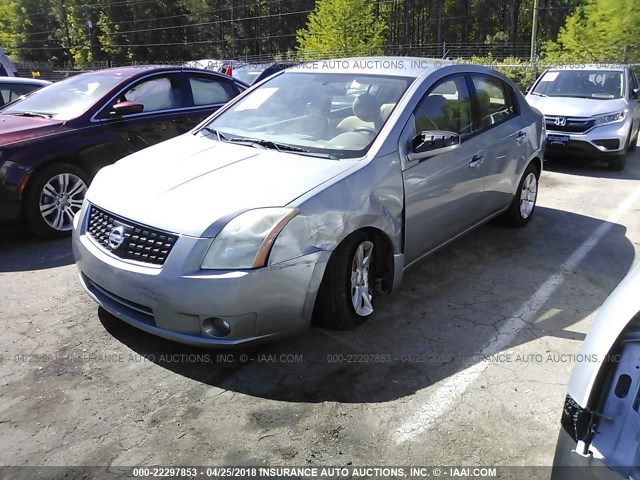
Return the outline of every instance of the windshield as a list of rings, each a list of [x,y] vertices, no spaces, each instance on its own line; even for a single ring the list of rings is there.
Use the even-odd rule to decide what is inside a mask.
[[[1,112],[5,114],[12,115],[29,114],[35,114],[57,119],[68,120],[78,117],[87,111],[91,106],[116,85],[123,80],[123,77],[112,73],[92,74],[75,76],[50,85],[15,103]]]
[[[571,97],[597,99],[618,99],[623,97],[624,93],[624,77],[623,72],[617,71],[606,71],[598,70],[594,71],[578,70],[561,71],[547,71],[537,84],[532,93],[544,96],[559,97]]]
[[[364,155],[395,106],[413,79],[376,75],[286,72],[269,80],[229,109],[225,111],[206,126],[205,132],[215,133],[212,138],[219,141],[234,141],[255,140],[247,145],[289,151],[322,154],[334,158],[352,158]]]

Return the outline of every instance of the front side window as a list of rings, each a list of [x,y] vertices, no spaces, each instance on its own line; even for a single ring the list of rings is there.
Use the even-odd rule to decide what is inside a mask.
[[[341,158],[355,158],[364,155],[384,125],[396,104],[414,79],[389,76],[348,73],[312,73],[286,72],[267,81],[209,123],[206,130],[216,132],[214,139],[247,144],[247,140],[259,140],[263,146],[276,148],[282,151],[292,151],[292,147],[303,153],[316,153]]]
[[[123,76],[110,72],[103,73],[93,73],[77,75],[45,87],[35,93],[3,110],[3,114],[15,115],[36,114],[62,120],[70,120],[83,114],[107,93],[123,80]]]
[[[514,104],[514,97],[510,87],[498,78],[483,75],[472,75],[472,78],[478,101],[480,129],[485,129],[509,119],[517,114],[517,110]]]
[[[634,91],[639,88],[639,85],[637,77],[635,73],[631,70],[630,69],[631,87],[631,93],[632,95]]]
[[[618,99],[624,96],[624,76],[622,71],[586,70],[557,70],[545,72],[533,90],[533,94],[542,96],[559,97],[568,97],[598,99]]]
[[[473,133],[470,96],[464,76],[456,76],[442,81],[429,91],[421,100],[414,112],[416,134],[424,131],[435,130],[448,131],[456,133],[463,139]]]
[[[182,107],[181,98],[179,76],[174,74],[154,77],[143,81],[137,84],[125,92],[119,101],[130,101],[136,103],[142,104],[144,108],[143,112],[150,112],[174,109]]]

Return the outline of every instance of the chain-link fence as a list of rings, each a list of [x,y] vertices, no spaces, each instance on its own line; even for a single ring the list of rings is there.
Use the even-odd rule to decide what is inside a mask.
[[[530,45],[526,43],[483,44],[461,43],[439,43],[419,45],[387,45],[382,49],[385,55],[419,57],[451,60],[484,65],[497,70],[508,76],[523,90],[530,86],[541,72],[550,65],[537,59],[532,63],[530,59]],[[181,66],[199,58],[186,58],[184,59],[169,59],[165,62],[149,62],[144,59],[137,59],[131,62],[119,63],[111,61],[90,62],[81,69],[69,63],[57,62],[40,62],[20,61],[14,62],[21,76],[56,81],[84,72],[114,67],[164,65]],[[305,56],[295,52],[278,53],[249,56],[233,59],[253,65],[280,62],[293,63],[324,58],[343,58],[349,55],[345,52],[325,52],[309,53]],[[378,50],[371,54],[380,54]]]

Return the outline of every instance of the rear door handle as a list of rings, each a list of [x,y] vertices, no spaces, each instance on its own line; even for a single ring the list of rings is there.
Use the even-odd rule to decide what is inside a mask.
[[[516,139],[517,143],[521,143],[525,140],[526,136],[526,133],[523,131],[522,131],[517,134]]]
[[[471,163],[470,161],[469,166],[471,168],[476,168],[480,166],[484,161],[485,156],[481,154],[477,154],[472,157]]]

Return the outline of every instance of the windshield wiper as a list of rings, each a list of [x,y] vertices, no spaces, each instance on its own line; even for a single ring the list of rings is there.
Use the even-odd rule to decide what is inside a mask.
[[[44,113],[28,111],[24,111],[22,112],[14,112],[4,113],[7,115],[30,117],[42,118],[49,119],[53,117],[53,114]]]
[[[217,130],[207,126],[206,126],[200,129],[217,136],[217,140],[220,141],[229,141],[229,139],[223,134]]]
[[[273,149],[279,152],[283,151],[283,147],[288,147],[284,144],[279,144],[275,142],[269,140],[259,139],[246,138],[242,137],[234,137],[228,141],[248,146],[261,147],[269,149]],[[290,151],[290,149],[296,149],[296,151],[306,151],[302,149],[297,150],[298,147],[288,146]]]
[[[548,95],[534,91],[529,92],[533,95],[544,97],[548,97]]]
[[[231,142],[249,146],[271,149],[284,153],[291,153],[321,158],[338,159],[335,155],[317,152],[312,152],[306,149],[285,143],[275,142],[270,140],[239,137],[229,139],[229,142]]]

